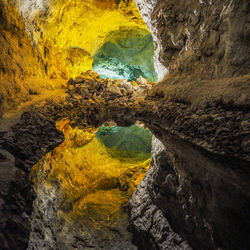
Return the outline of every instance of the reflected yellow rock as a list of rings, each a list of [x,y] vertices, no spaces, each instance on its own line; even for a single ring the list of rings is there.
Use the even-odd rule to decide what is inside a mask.
[[[149,168],[150,162],[150,158],[146,161],[139,158],[127,158],[125,153],[106,148],[95,136],[96,129],[82,130],[70,127],[68,119],[65,119],[57,123],[57,128],[63,132],[65,136],[65,141],[59,146],[44,157],[37,165],[33,167],[33,177],[42,169],[43,173],[47,173],[46,185],[58,185],[60,190],[61,202],[61,209],[72,217],[77,217],[86,218],[97,228],[115,224],[122,212],[123,207],[131,196]]]
[[[114,225],[120,217],[121,207],[127,200],[119,189],[112,189],[110,190],[101,190],[90,194],[83,198],[77,205],[77,209],[78,211],[77,215],[79,216],[79,210],[81,213],[81,218],[86,218],[86,221],[90,221],[90,223],[94,225],[99,230],[103,225],[110,226]]]

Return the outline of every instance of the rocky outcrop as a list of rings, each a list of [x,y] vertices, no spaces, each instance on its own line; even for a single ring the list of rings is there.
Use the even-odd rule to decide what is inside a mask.
[[[52,185],[48,185],[45,180],[48,178],[49,172],[46,168],[44,163],[41,163],[41,166],[37,174],[36,192],[35,190],[36,198],[32,205],[32,213],[30,217],[30,227],[29,229],[30,233],[28,241],[30,245],[27,245],[26,249],[57,249],[56,235],[57,229],[57,213],[59,208],[59,204],[60,196],[58,191],[60,186],[56,184]]]
[[[32,105],[20,110],[18,117],[11,117],[1,120],[1,131],[0,148],[1,152],[0,165],[0,184],[1,188],[0,199],[0,212],[1,216],[0,231],[0,244],[3,249],[26,249],[28,245],[30,229],[30,217],[32,210],[32,203],[34,199],[34,194],[32,184],[29,178],[30,168],[44,155],[60,144],[64,139],[63,134],[56,129],[55,122],[67,116],[75,125],[87,127],[98,127],[105,121],[112,119],[112,116],[106,108],[105,102],[115,105],[117,97],[120,101],[126,103],[130,99],[134,101],[143,93],[143,89],[152,85],[145,84],[134,86],[127,82],[107,80],[96,79],[97,75],[87,73],[85,76],[69,82],[67,95],[56,92],[52,95],[38,100]],[[124,119],[124,122],[127,126],[131,121]],[[94,103],[99,103],[99,109],[95,107]],[[124,86],[121,91],[118,85]],[[123,89],[125,96],[120,93]],[[93,93],[99,93],[97,96]]]
[[[249,231],[249,225],[247,221],[249,217],[249,194],[248,190],[249,162],[249,148],[247,147],[249,138],[249,130],[248,126],[249,114],[245,105],[249,106],[249,97],[241,99],[240,95],[249,95],[249,90],[246,83],[249,82],[249,78],[244,77],[236,79],[226,79],[219,81],[202,81],[191,83],[192,79],[173,80],[172,85],[170,79],[168,85],[163,83],[156,86],[147,97],[145,105],[151,104],[144,112],[144,121],[165,146],[165,150],[158,157],[158,150],[153,149],[153,159],[158,158],[158,161],[153,161],[152,173],[150,182],[146,179],[142,182],[150,183],[146,189],[140,185],[131,202],[131,212],[133,228],[141,236],[148,240],[148,235],[143,234],[140,221],[148,220],[149,215],[143,213],[137,218],[140,209],[135,201],[144,198],[140,193],[148,190],[147,200],[161,210],[168,220],[174,231],[180,233],[194,249],[248,249],[248,241],[245,232]],[[158,240],[154,245],[156,249],[164,249]],[[151,220],[149,228],[154,227],[155,223]],[[148,114],[152,118],[149,120],[145,119]],[[214,87],[218,82],[220,87]],[[160,232],[164,233],[164,229]]]
[[[50,80],[47,78],[65,78],[65,74],[59,63],[55,54],[53,54],[53,50],[49,52],[50,48],[46,43],[47,48],[41,45],[42,49],[40,51],[32,42],[25,29],[25,23],[23,19],[19,14],[16,8],[17,1],[2,0],[0,4],[0,54],[0,118],[6,112],[10,110],[17,109],[19,104],[23,102],[26,102],[39,94],[45,90],[50,90],[56,87],[57,83],[53,80],[53,84],[49,84]],[[50,64],[58,65],[51,70],[48,64],[48,60]]]
[[[20,83],[25,78],[35,76],[44,76],[42,64],[38,62],[38,53],[32,46],[27,35],[24,30],[24,22],[18,14],[16,10],[4,0],[0,4],[0,45],[0,82],[1,80],[0,89],[0,117],[8,108],[12,108],[22,99],[24,100],[28,91],[23,88]]]
[[[156,136],[164,144],[165,149],[161,156],[161,161],[153,162],[151,182],[147,188],[151,202],[159,208],[168,220],[174,231],[179,233],[195,249],[249,249],[249,244],[246,236],[249,229],[249,192],[247,191],[249,171],[249,93],[249,27],[249,1],[172,1],[145,1],[135,0],[137,5],[145,21],[152,32],[155,46],[155,60],[156,70],[161,77],[168,69],[170,73],[164,80],[156,86],[146,99],[145,105],[153,104],[144,109],[155,114],[151,120],[144,120]],[[143,236],[141,226],[133,216],[139,211],[136,204],[133,199],[139,199],[143,188],[139,186],[137,192],[131,202],[131,210],[133,229]],[[147,215],[141,214],[138,218],[142,221],[147,219]],[[155,247],[161,249],[161,245],[153,243]],[[158,153],[153,151],[156,157]],[[152,221],[151,227],[155,226]]]
[[[147,1],[135,0],[135,2],[141,14],[141,15],[150,31],[151,31],[154,43],[154,66],[158,76],[158,79],[161,80],[163,79],[166,73],[168,73],[168,69],[167,68],[164,64],[160,56],[162,49],[163,51],[163,46],[162,41],[158,39],[157,34],[158,36],[158,32],[156,28],[156,23],[154,23],[151,17],[152,14],[157,4],[158,0],[149,0]]]
[[[246,232],[249,231],[249,224],[247,221],[249,217],[249,194],[247,190],[248,182],[239,172],[244,171],[244,175],[248,175],[249,162],[240,161],[239,159],[227,158],[223,158],[207,153],[192,145],[185,142],[179,138],[165,132],[164,139],[161,137],[165,147],[160,150],[155,146],[153,148],[153,162],[149,173],[138,188],[130,202],[131,210],[131,221],[135,232],[145,239],[155,239],[154,235],[149,237],[145,232],[147,232],[144,227],[146,221],[154,212],[145,210],[147,206],[154,206],[164,214],[163,218],[167,218],[174,231],[180,233],[194,249],[248,249],[248,241]],[[148,228],[159,226],[160,235],[167,231],[164,227],[165,223],[160,223],[153,220],[146,223]],[[162,240],[156,240],[152,242],[155,249],[172,249],[161,245]],[[236,174],[237,181],[231,177]],[[187,249],[183,245],[181,249]],[[140,199],[144,203],[139,203]],[[144,194],[146,189],[147,196]]]
[[[32,211],[32,203],[35,196],[33,190],[32,184],[29,178],[29,170],[42,156],[44,154],[63,141],[63,137],[61,133],[56,130],[53,120],[36,112],[27,112],[22,115],[20,122],[18,122],[7,131],[1,131],[0,147],[1,151],[0,163],[1,189],[0,198],[1,202],[0,211],[1,216],[0,231],[0,244],[2,249],[26,249],[29,238],[30,226],[30,222],[29,218]]]
[[[119,152],[112,149],[107,149],[95,136],[93,132],[79,130],[78,128],[72,129],[69,125],[67,120],[65,119],[57,123],[57,127],[63,130],[65,137],[65,141],[40,160],[32,169],[32,173],[35,189],[37,196],[33,204],[33,210],[31,220],[31,231],[28,249],[134,249],[138,249],[131,242],[131,234],[127,229],[129,220],[125,208],[128,200],[147,170],[149,165],[149,161],[144,159],[138,160],[124,156],[119,156]]]
[[[1,67],[0,72],[0,79],[10,80],[14,80],[18,81],[27,77],[32,76],[42,77],[45,75],[41,60],[39,63],[38,52],[32,45],[26,32],[24,28],[24,22],[15,8],[9,4],[7,0],[3,0],[5,1],[1,1],[0,8],[0,29],[1,33],[0,40],[1,45],[0,52],[0,63]]]

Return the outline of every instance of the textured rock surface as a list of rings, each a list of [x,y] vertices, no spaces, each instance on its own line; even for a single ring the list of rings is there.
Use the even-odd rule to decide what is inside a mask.
[[[34,75],[43,76],[42,65],[37,61],[38,53],[32,46],[27,35],[24,30],[24,23],[14,8],[5,1],[1,1],[0,6],[0,45],[0,82],[1,80],[0,89],[0,117],[2,116],[3,112],[10,107],[14,107],[16,103],[18,103],[19,99],[24,99],[28,91],[23,88],[20,83],[23,79]]]
[[[1,67],[0,72],[0,79],[19,80],[31,76],[44,76],[44,70],[42,67],[42,62],[39,63],[38,58],[38,52],[32,45],[27,34],[24,29],[24,22],[17,11],[13,6],[9,5],[7,0],[3,0],[5,1],[1,1],[0,8],[0,30],[1,34],[0,39],[1,46],[0,51],[0,63]]]
[[[101,1],[97,0],[70,0],[66,1],[62,0],[53,1],[45,0],[38,1],[34,0],[24,0],[19,2],[18,8],[24,18],[27,30],[28,30],[34,43],[38,48],[41,54],[47,54],[47,68],[49,75],[55,70],[58,75],[64,68],[70,77],[75,77],[83,72],[92,68],[93,56],[105,43],[109,41],[123,39],[125,33],[131,31],[135,33],[143,29],[147,33],[148,31],[133,0],[105,0]],[[57,55],[60,59],[58,62],[55,59]],[[59,64],[63,64],[62,68],[58,69]]]
[[[138,249],[131,242],[131,234],[127,229],[129,222],[127,212],[125,208],[129,199],[148,169],[150,162],[148,154],[143,157],[132,158],[128,156],[126,151],[122,151],[106,148],[95,136],[93,130],[82,131],[77,128],[73,129],[69,126],[67,119],[64,119],[56,124],[63,131],[65,136],[65,141],[60,145],[49,153],[37,164],[32,169],[32,178],[37,196],[33,204],[33,211],[31,221],[31,233],[29,243],[29,249],[133,249]],[[151,141],[147,142],[150,146]]]
[[[53,121],[49,118],[34,112],[29,112],[23,114],[19,123],[15,125],[7,132],[1,131],[1,137],[0,141],[1,155],[0,169],[2,178],[1,181],[1,185],[4,189],[1,188],[1,206],[0,211],[1,215],[0,234],[0,242],[2,249],[25,249],[29,238],[30,224],[29,216],[31,215],[32,209],[32,203],[34,198],[34,194],[32,184],[29,179],[29,170],[41,157],[47,151],[62,142],[63,138],[62,134],[55,129]]]
[[[60,196],[58,191],[60,186],[54,183],[54,185],[49,185],[46,181],[47,177],[48,179],[49,172],[44,165],[46,164],[41,164],[41,168],[37,174],[36,192],[36,198],[33,203],[32,210],[32,214],[30,220],[31,225],[30,232],[28,249],[57,249],[56,235],[57,231],[57,212],[59,208],[59,204]]]
[[[225,77],[244,74],[249,72],[250,68],[249,61],[250,51],[249,44],[249,13],[250,9],[248,0],[216,1],[201,1],[195,0],[191,1],[159,0],[147,1],[135,0],[136,3],[145,21],[152,32],[155,44],[156,71],[160,73],[160,77],[164,75],[164,68],[156,66],[160,63],[171,72],[194,74],[198,77],[208,79],[216,77]]]
[[[220,81],[199,82],[197,89],[197,82],[190,85],[191,79],[182,80],[179,87],[177,79],[168,85],[161,84],[156,87],[158,89],[151,98],[154,103],[151,107],[151,112],[159,114],[159,119],[149,121],[151,130],[165,145],[165,156],[155,169],[153,176],[153,182],[151,191],[153,203],[163,211],[174,231],[180,233],[194,249],[249,249],[249,243],[245,233],[249,231],[249,194],[248,190],[249,162],[249,150],[247,146],[249,139],[249,131],[247,127],[249,116],[246,99],[240,104],[240,99],[237,95],[249,93],[248,85],[249,79],[241,78],[242,85],[238,82],[240,78],[235,80],[235,85],[231,79]],[[220,88],[213,85],[219,83],[224,92],[221,96]],[[193,143],[188,145],[183,139]],[[195,94],[195,89],[199,92],[199,96]],[[201,148],[207,150],[202,152]],[[207,151],[213,153],[208,155]]]
[[[44,154],[51,150],[62,142],[64,138],[61,132],[58,131],[55,126],[55,121],[67,117],[76,121],[75,125],[83,125],[87,127],[99,126],[105,121],[109,120],[109,113],[98,113],[93,105],[95,101],[99,102],[101,96],[95,97],[91,94],[98,90],[97,85],[100,87],[103,82],[99,77],[97,81],[92,79],[95,75],[87,74],[85,78],[79,78],[73,85],[69,85],[69,94],[65,94],[56,92],[52,95],[44,98],[44,100],[39,99],[30,107],[19,110],[19,114],[17,118],[15,113],[9,117],[1,120],[1,137],[0,142],[1,156],[0,167],[1,175],[0,184],[3,189],[1,189],[1,205],[0,209],[1,217],[0,244],[3,249],[26,249],[28,245],[30,226],[30,222],[29,218],[31,214],[34,195],[32,184],[29,179],[29,170]],[[120,90],[115,81],[104,80],[104,97],[115,105],[115,97],[122,97]],[[146,88],[151,85],[134,86],[128,82],[124,82],[124,91],[128,92],[127,98],[136,95],[130,100],[134,100],[142,94],[144,87]],[[104,102],[101,108],[105,111],[105,106]],[[96,114],[100,119],[101,123],[96,118]],[[87,84],[79,84],[86,81]],[[139,91],[133,93],[134,89]],[[110,85],[110,89],[106,86]],[[90,118],[90,122],[86,121]]]
[[[23,102],[26,102],[42,92],[53,89],[58,84],[54,81],[52,82],[47,78],[61,78],[66,75],[60,70],[62,70],[56,56],[52,53],[47,53],[45,48],[41,51],[32,43],[30,38],[25,30],[25,21],[22,19],[14,6],[15,1],[3,0],[0,4],[0,54],[0,117],[2,117],[3,113],[12,109],[16,109],[19,104]],[[58,65],[48,72],[48,60],[51,64]]]
[[[246,236],[249,229],[249,194],[247,190],[248,182],[245,176],[249,176],[249,93],[249,74],[250,70],[249,59],[249,1],[165,1],[161,0],[149,1],[135,0],[137,5],[143,17],[153,36],[155,47],[155,65],[158,75],[162,78],[168,69],[170,73],[164,81],[154,88],[147,100],[151,100],[154,104],[150,106],[151,113],[159,114],[159,119],[149,121],[151,130],[163,143],[166,149],[160,163],[154,162],[152,184],[148,187],[152,203],[161,209],[175,232],[180,233],[194,249],[249,249],[249,244]],[[141,228],[132,220],[135,229],[140,233]],[[141,216],[141,220],[147,220],[146,216]],[[186,145],[185,140],[193,143]],[[139,186],[137,193],[142,192]],[[207,149],[203,151],[198,148]]]
[[[168,73],[168,70],[161,58],[160,54],[163,49],[163,45],[161,41],[162,40],[158,40],[158,31],[156,28],[156,23],[154,23],[151,17],[152,14],[158,2],[158,0],[149,0],[143,1],[139,0],[135,0],[135,2],[141,14],[141,15],[150,31],[151,31],[154,43],[154,63],[155,71],[157,72],[159,80],[163,79],[166,73]]]
[[[247,180],[239,172],[244,171],[248,175],[249,162],[226,158],[216,157],[205,152],[167,133],[165,133],[162,139],[166,148],[160,152],[153,146],[153,164],[151,177],[146,188],[151,197],[146,200],[159,208],[167,219],[175,232],[179,232],[189,243],[195,249],[247,249],[249,245],[245,232],[249,231],[249,214],[248,210],[249,206],[249,194],[247,190]],[[140,200],[141,185],[140,185],[131,202],[132,209],[131,212],[133,226],[136,232],[141,232],[141,224],[132,218],[139,212],[137,206],[133,203],[135,199]],[[232,184],[232,170],[237,166],[237,178]],[[146,214],[139,216],[139,220],[143,221],[149,216]],[[165,249],[164,247],[156,245],[156,249]],[[154,226],[155,222],[151,222],[148,226]],[[228,177],[224,169],[227,168],[228,175]],[[234,225],[232,230],[229,225]],[[237,206],[234,205],[237,199]],[[162,241],[156,241],[157,244]],[[162,234],[165,230],[161,230]],[[240,234],[236,233],[242,231]]]

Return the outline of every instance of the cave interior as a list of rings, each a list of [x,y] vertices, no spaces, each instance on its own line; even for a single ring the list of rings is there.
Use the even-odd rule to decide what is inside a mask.
[[[72,250],[77,249],[120,249],[163,250],[167,249],[222,250],[250,250],[249,234],[250,230],[250,52],[250,5],[248,0],[215,1],[127,0],[2,0],[0,6],[0,249]]]

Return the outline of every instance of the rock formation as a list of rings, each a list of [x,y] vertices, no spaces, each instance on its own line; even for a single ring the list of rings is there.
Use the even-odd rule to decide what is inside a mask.
[[[243,226],[247,227],[246,221],[248,202],[247,176],[249,156],[247,147],[240,150],[225,150],[230,148],[228,142],[234,144],[234,140],[239,140],[240,145],[247,143],[248,134],[244,132],[247,125],[249,114],[236,110],[236,115],[231,111],[227,111],[220,102],[210,107],[208,102],[204,104],[210,112],[206,116],[214,122],[204,122],[203,130],[211,129],[211,134],[199,133],[199,141],[195,135],[195,131],[200,128],[199,124],[203,121],[203,116],[202,96],[200,101],[192,106],[188,102],[180,104],[178,97],[178,91],[169,89],[167,99],[162,96],[150,85],[135,86],[128,82],[113,80],[103,80],[93,73],[88,74],[68,83],[68,94],[50,98],[42,103],[38,103],[29,111],[23,114],[20,121],[9,132],[4,134],[1,144],[7,155],[12,153],[12,160],[16,156],[17,167],[23,169],[30,167],[47,151],[51,149],[50,145],[56,145],[62,138],[56,129],[53,121],[66,117],[76,125],[86,127],[97,127],[106,121],[112,120],[120,125],[127,126],[139,120],[145,123],[157,137],[161,138],[167,148],[157,164],[152,180],[153,184],[148,186],[153,202],[164,211],[173,211],[178,214],[168,212],[164,215],[170,220],[174,218],[173,228],[189,240],[193,246],[200,246],[212,248],[218,245],[228,248],[229,238],[226,237],[226,232],[230,233],[231,245],[237,241],[231,235],[232,230],[224,227],[224,223],[235,223],[231,220],[236,218],[240,228],[235,227],[240,233]],[[239,244],[240,248],[247,244],[244,233],[239,235],[235,233],[235,237],[243,236]],[[207,149],[207,153],[184,141],[188,141]],[[13,198],[11,205],[4,203],[5,210],[19,200]],[[235,128],[230,134],[231,141],[229,142],[226,132],[231,131],[229,125]],[[236,82],[237,88],[240,84],[244,90],[245,82]],[[176,131],[176,124],[183,124],[183,128]],[[235,199],[240,206],[236,210],[233,202]],[[30,204],[25,193],[24,205]],[[210,138],[214,138],[213,144],[208,144]],[[227,212],[222,213],[218,208],[224,208]],[[33,133],[26,128],[29,123]],[[223,237],[218,233],[224,230]],[[42,141],[39,130],[43,132]],[[199,113],[195,121],[194,114]],[[178,240],[178,244],[182,244],[183,240]],[[151,91],[146,98],[144,94]],[[170,201],[165,197],[173,197]],[[7,231],[10,238],[12,232]],[[238,117],[232,120],[232,115]],[[4,217],[10,220],[14,217]],[[25,130],[26,137],[22,137]],[[7,192],[8,198],[12,195]],[[135,225],[135,230],[140,229]],[[155,247],[159,247],[157,241]],[[221,99],[221,94],[217,98]],[[10,158],[5,157],[5,161]],[[220,124],[215,123],[219,120]],[[13,194],[16,198],[17,193]],[[189,234],[192,238],[188,239]]]
[[[33,204],[33,210],[31,220],[31,231],[28,249],[70,249],[74,248],[81,249],[136,249],[131,240],[131,233],[127,232],[128,222],[128,216],[125,209],[129,199],[142,179],[150,164],[150,154],[145,153],[138,148],[138,151],[131,149],[129,153],[126,148],[116,147],[107,147],[96,137],[93,129],[79,130],[78,128],[72,129],[67,119],[64,119],[57,123],[57,128],[63,131],[65,138],[64,142],[40,160],[32,169],[32,178],[37,196]],[[127,131],[127,135],[132,134],[129,130],[134,131],[134,135],[144,128],[123,128]],[[117,136],[121,141],[125,138],[120,138],[123,133],[116,133],[113,127],[112,131],[113,139]],[[140,143],[139,137],[132,142],[136,145]],[[149,139],[147,145],[152,144]],[[129,141],[129,137],[125,139]]]
[[[64,136],[56,127],[56,122],[67,118],[73,128],[84,129],[97,128],[106,122],[114,122],[119,126],[129,126],[139,121],[154,133],[151,167],[129,202],[131,225],[135,243],[142,249],[249,249],[248,233],[250,229],[249,169],[250,153],[250,129],[249,22],[249,14],[250,6],[247,0],[215,1],[184,1],[160,0],[148,1],[134,0],[141,14],[152,33],[155,49],[155,70],[163,81],[155,85],[141,78],[137,82],[122,80],[102,79],[95,73],[90,71],[68,81],[67,85],[63,82],[44,80],[47,84],[46,91],[38,87],[39,91],[35,94],[36,87],[30,90],[29,98],[34,97],[32,101],[23,105],[15,112],[5,113],[10,106],[6,100],[7,92],[0,90],[4,100],[0,102],[3,115],[0,128],[0,244],[3,249],[25,249],[28,245],[31,229],[30,217],[32,212],[32,203],[35,197],[29,176],[30,170],[42,157],[64,141]],[[105,1],[99,4],[95,1],[98,11],[106,8],[117,17],[119,8],[130,16],[129,25],[145,28],[134,11],[126,13],[126,6],[135,10],[131,1]],[[60,58],[65,59],[65,55],[70,51],[72,60],[82,52],[82,56],[91,60],[95,52],[107,41],[103,38],[102,42],[93,49],[80,50],[74,46]],[[58,20],[57,12],[46,19],[46,14],[50,5],[43,5],[44,9],[39,22],[39,14],[36,20],[38,27],[42,19],[46,25],[40,29],[51,31],[46,20]],[[6,0],[1,6],[1,20],[6,20]],[[67,19],[66,10],[74,7],[71,1],[59,16]],[[16,66],[6,64],[5,71],[14,73]],[[38,42],[37,52],[33,51],[34,59],[41,49]],[[10,46],[4,36],[2,42],[4,46]],[[51,51],[60,54],[54,45]],[[61,72],[56,73],[55,78],[62,77]],[[74,60],[77,74],[80,69]],[[38,60],[33,64],[38,66],[42,63]],[[30,84],[23,93],[29,93]],[[60,6],[64,1],[54,1]],[[22,96],[17,103],[26,99]],[[16,95],[14,90],[9,98]],[[10,81],[4,86],[12,86]],[[21,33],[9,35],[16,37]],[[94,6],[88,6],[92,12]],[[4,28],[10,32],[13,28]],[[37,79],[34,86],[39,86]],[[105,16],[99,18],[104,22]],[[22,86],[18,79],[18,86]],[[14,47],[14,51],[20,50]]]
[[[248,73],[250,68],[249,61],[249,2],[236,0],[220,1],[195,0],[191,1],[178,1],[170,0],[166,1],[158,0],[148,1],[134,0],[141,14],[152,33],[155,44],[155,51],[156,65],[162,65],[171,72],[178,72],[178,74],[191,74],[204,79],[211,79],[220,77],[235,76],[242,75]],[[162,76],[161,71],[163,67],[159,67],[158,73]]]

